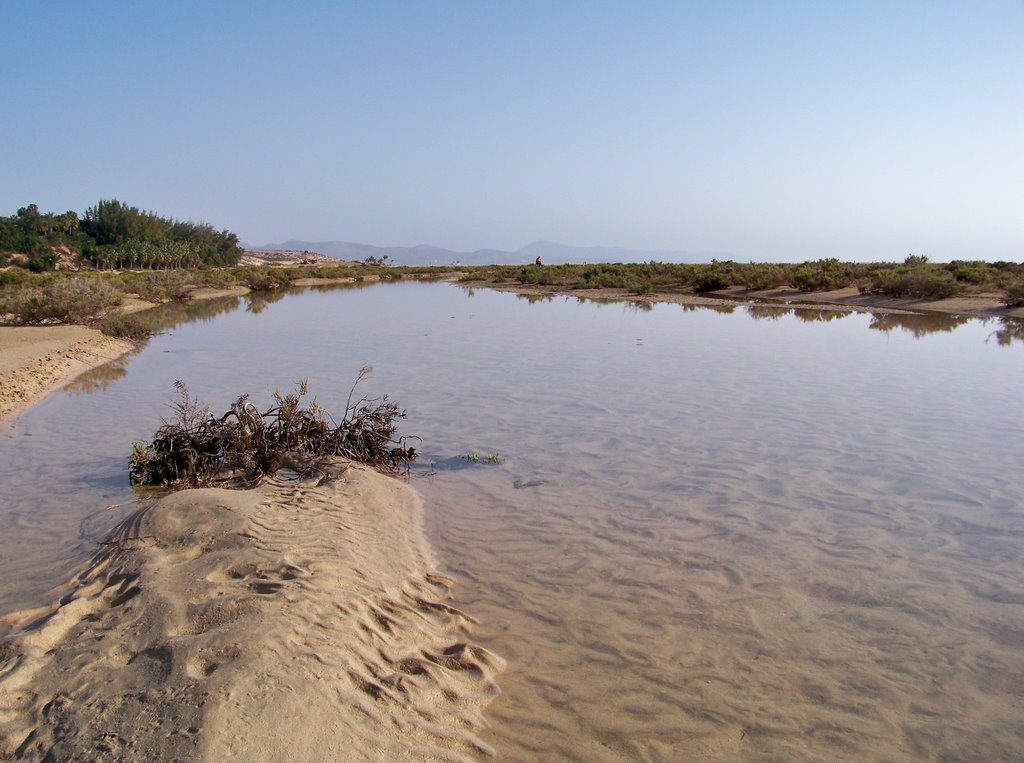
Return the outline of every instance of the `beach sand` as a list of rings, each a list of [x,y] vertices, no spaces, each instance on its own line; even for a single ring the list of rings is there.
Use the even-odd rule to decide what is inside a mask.
[[[85,371],[110,361],[131,350],[133,346],[130,342],[111,338],[94,329],[76,325],[51,325],[53,326],[0,327],[0,420],[25,408]]]
[[[0,616],[0,703],[0,757],[34,760],[342,760],[467,760],[491,752],[475,735],[485,724],[480,710],[499,692],[494,677],[503,661],[467,640],[471,618],[445,603],[449,581],[436,574],[419,526],[419,499],[406,484],[354,464],[337,464],[333,480],[272,481],[252,490],[203,489],[177,492],[137,512],[114,529],[51,608]]]

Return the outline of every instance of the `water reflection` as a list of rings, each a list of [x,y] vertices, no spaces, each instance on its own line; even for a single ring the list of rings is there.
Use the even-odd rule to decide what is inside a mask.
[[[682,303],[681,306],[684,312],[694,313],[707,311],[725,315],[733,314],[736,310],[736,306],[729,304],[709,304],[703,305]]]
[[[257,315],[261,313],[271,304],[278,302],[284,298],[289,290],[285,289],[277,289],[273,290],[265,290],[253,292],[245,295],[247,312]]]
[[[651,300],[643,299],[628,299],[597,297],[582,295],[575,295],[574,298],[577,304],[582,305],[591,305],[599,307],[610,306],[616,306],[626,312],[650,312],[653,308],[654,304]],[[567,302],[570,298],[566,297]]]
[[[869,328],[887,333],[899,328],[909,333],[915,338],[921,338],[929,334],[940,332],[951,332],[973,320],[970,316],[965,316],[953,314],[935,313],[921,314],[886,313],[873,315]]]
[[[211,299],[195,300],[183,303],[172,302],[153,309],[138,313],[133,316],[146,330],[154,334],[175,329],[182,325],[192,323],[209,323],[219,316],[236,311],[243,299],[238,296],[226,296]]]
[[[93,394],[106,390],[113,383],[125,377],[130,360],[137,353],[141,351],[145,344],[145,339],[137,349],[110,362],[81,374],[63,387],[64,392],[72,396]]]
[[[1003,346],[1010,346],[1016,341],[1024,342],[1024,321],[1018,319],[1007,317],[1000,317],[1001,327],[992,333],[988,339],[995,338],[998,345]]]
[[[810,323],[819,322],[829,322],[847,317],[852,313],[848,310],[838,310],[823,308],[794,308],[794,314],[801,321]]]
[[[549,302],[553,301],[554,295],[548,293],[526,292],[524,293],[516,292],[517,299],[523,300],[530,304]]]
[[[791,312],[791,308],[779,305],[759,304],[750,304],[745,306],[745,313],[755,320],[777,320],[783,316],[787,315]]]

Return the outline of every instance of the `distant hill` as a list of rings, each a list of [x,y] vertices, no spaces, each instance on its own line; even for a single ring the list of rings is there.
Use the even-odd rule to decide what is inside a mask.
[[[536,241],[515,251],[484,249],[471,252],[460,252],[428,245],[409,247],[379,247],[373,245],[339,241],[314,242],[298,240],[290,240],[282,243],[253,247],[263,250],[292,250],[317,252],[336,259],[362,261],[370,257],[378,258],[387,257],[389,262],[397,265],[506,264],[532,264],[539,255],[546,264],[614,262],[708,262],[712,259],[731,259],[730,253],[706,251],[687,252],[683,251],[655,251],[637,250],[615,247],[578,247],[542,240]]]

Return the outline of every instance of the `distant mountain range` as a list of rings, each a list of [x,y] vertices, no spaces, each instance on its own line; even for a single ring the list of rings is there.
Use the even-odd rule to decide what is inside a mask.
[[[276,244],[269,244],[255,248],[269,250],[292,250],[317,252],[336,259],[362,261],[370,257],[379,258],[387,257],[389,263],[399,265],[504,264],[532,264],[539,255],[545,264],[616,262],[708,262],[712,259],[724,260],[733,257],[729,253],[706,251],[655,251],[637,250],[615,247],[578,247],[542,240],[538,240],[515,251],[484,249],[471,252],[460,252],[428,245],[409,247],[384,247],[341,241],[328,241],[314,242],[298,240],[291,240]]]

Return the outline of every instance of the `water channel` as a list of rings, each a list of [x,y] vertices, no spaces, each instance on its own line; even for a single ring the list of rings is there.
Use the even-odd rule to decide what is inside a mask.
[[[389,395],[409,411],[402,432],[422,436],[421,463],[410,481],[424,497],[427,534],[444,571],[455,579],[456,604],[480,620],[473,638],[508,660],[485,738],[506,760],[1018,760],[1024,750],[1024,499],[1024,337],[1018,325],[945,316],[888,316],[757,306],[708,308],[537,298],[441,283],[404,282],[286,293],[169,307],[146,318],[162,329],[141,351],[83,377],[29,410],[0,432],[0,612],[41,604],[133,503],[125,459],[133,441],[146,439],[169,411],[176,378],[217,411],[244,391],[261,401],[302,376],[327,409],[341,410],[361,365],[375,367],[363,392]]]

